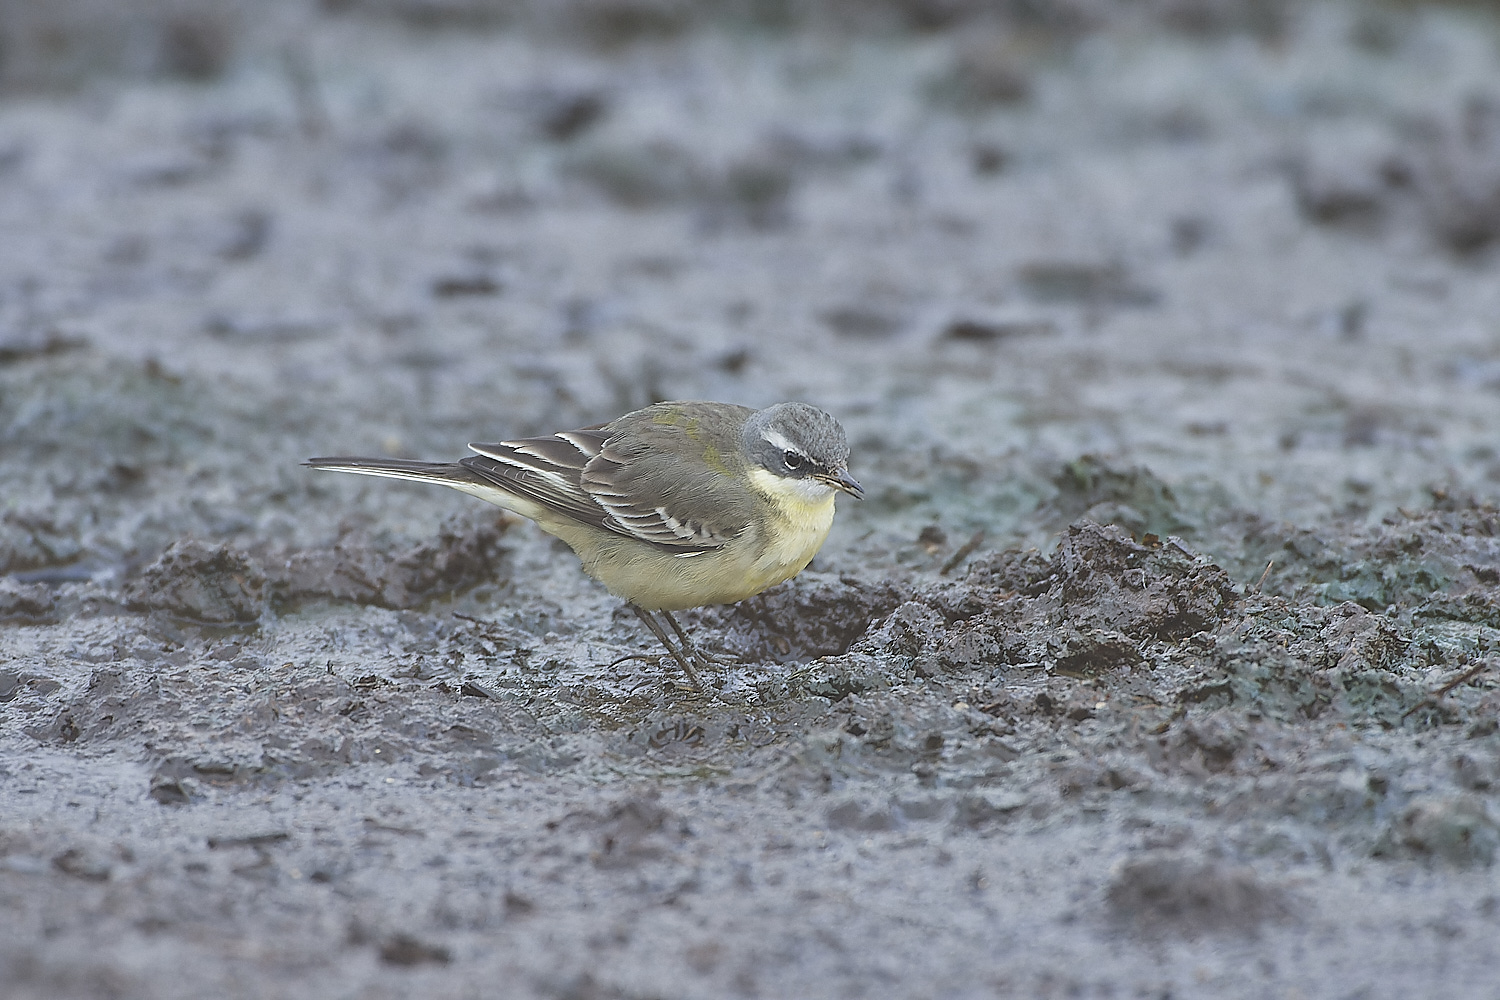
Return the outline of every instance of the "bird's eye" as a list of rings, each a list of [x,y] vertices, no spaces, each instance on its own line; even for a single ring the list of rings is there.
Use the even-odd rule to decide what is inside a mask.
[[[804,463],[804,457],[795,451],[788,450],[784,452],[783,459],[788,469],[795,470],[800,469]]]

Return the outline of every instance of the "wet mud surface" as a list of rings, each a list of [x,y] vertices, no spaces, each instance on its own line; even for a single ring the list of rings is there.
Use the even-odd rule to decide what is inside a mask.
[[[64,59],[0,62],[0,660],[0,989],[4,997],[844,997],[1500,997],[1500,284],[1500,28],[1478,11],[1375,6],[1149,5],[1133,14],[1060,3],[1040,22],[965,4],[811,5],[805,17],[658,3],[582,3],[536,9],[394,1],[298,7],[152,6],[103,73]],[[695,693],[635,619],[532,525],[454,493],[304,470],[313,453],[458,458],[465,444],[589,424],[659,398],[808,399],[844,421],[868,500],[841,505],[830,543],[801,577],[743,603],[680,616],[720,666]],[[56,37],[87,53],[112,29],[82,1],[57,6]],[[34,11],[0,3],[0,36],[39,31]]]

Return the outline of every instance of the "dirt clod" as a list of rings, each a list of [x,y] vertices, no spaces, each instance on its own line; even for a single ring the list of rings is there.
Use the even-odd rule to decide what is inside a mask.
[[[174,544],[124,589],[128,606],[142,610],[161,611],[184,620],[216,624],[246,624],[256,622],[263,612],[267,580],[264,571],[245,553],[226,544],[187,539]]]
[[[500,542],[511,521],[505,516],[467,516],[444,523],[434,540],[424,541],[394,553],[383,551],[378,542],[356,531],[344,536],[331,547],[305,550],[291,554],[270,572],[269,593],[278,607],[286,608],[317,600],[334,600],[393,608],[414,608],[437,596],[495,580],[504,570],[504,550]]]
[[[727,611],[704,611],[704,620],[723,617],[727,629],[726,644],[739,655],[761,659],[803,660],[843,653],[868,630],[872,622],[889,614],[900,603],[904,588],[894,581],[875,581],[857,577],[805,573],[788,585],[770,590]],[[784,651],[778,650],[774,642],[779,637],[784,643]]]
[[[1237,599],[1234,584],[1223,570],[1190,551],[1175,537],[1154,545],[1137,543],[1116,527],[1083,522],[1070,526],[1054,560],[1057,582],[1051,592],[1070,609],[1070,620],[1133,635],[1176,640],[1208,628],[1223,617]]]
[[[39,622],[47,620],[52,616],[56,598],[49,588],[40,584],[21,584],[6,578],[0,578],[0,621]]]
[[[1390,841],[1417,854],[1434,858],[1460,868],[1487,867],[1493,863],[1500,848],[1500,822],[1491,812],[1484,799],[1472,794],[1449,797],[1424,797],[1413,803],[1393,822]]]
[[[1188,936],[1217,932],[1251,933],[1267,921],[1289,916],[1291,902],[1285,891],[1260,879],[1251,869],[1184,854],[1156,852],[1126,859],[1116,867],[1105,894],[1113,916],[1147,933],[1167,931]]]
[[[448,948],[426,943],[410,935],[404,934],[396,934],[382,943],[379,949],[379,958],[386,964],[401,966],[413,966],[427,963],[448,964],[451,960],[451,954]]]

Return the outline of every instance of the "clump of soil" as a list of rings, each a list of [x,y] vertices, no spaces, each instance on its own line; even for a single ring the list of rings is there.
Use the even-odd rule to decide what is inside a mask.
[[[186,620],[215,624],[247,623],[256,621],[264,611],[267,576],[247,555],[222,543],[216,545],[192,538],[174,544],[124,589],[126,604],[134,609],[160,611]]]
[[[420,542],[393,553],[356,531],[347,532],[331,546],[305,549],[258,558],[225,544],[190,539],[175,543],[122,589],[124,601],[131,609],[163,612],[186,621],[214,624],[247,624],[256,622],[270,605],[287,612],[313,601],[335,601],[391,608],[414,608],[437,597],[503,578],[505,552],[500,540],[514,519],[498,513],[481,516],[467,514],[444,523],[433,540]]]
[[[310,601],[329,600],[399,609],[416,607],[436,597],[505,578],[505,551],[501,540],[515,519],[499,513],[479,514],[466,514],[442,523],[435,538],[392,553],[357,530],[342,535],[332,546],[295,551],[274,561],[268,573],[270,598],[279,609],[293,609]]]
[[[0,622],[19,622],[40,623],[50,620],[56,602],[54,593],[49,587],[39,584],[23,584],[8,578],[0,578]]]
[[[1047,560],[1034,551],[1009,550],[989,555],[973,565],[962,582],[915,588],[896,616],[865,640],[878,647],[913,658],[929,653],[948,668],[1021,665],[1074,676],[1093,676],[1143,661],[1144,650],[1158,643],[1172,643],[1215,627],[1230,613],[1240,596],[1227,573],[1174,538],[1164,542],[1150,534],[1140,543],[1120,528],[1082,520],[1069,527],[1061,544]]]
[[[1253,870],[1209,859],[1158,851],[1121,862],[1105,892],[1112,914],[1146,932],[1170,931],[1191,936],[1216,932],[1253,933],[1263,922],[1288,916],[1290,906],[1287,892],[1258,878]]]
[[[1491,504],[1445,494],[1431,508],[1393,513],[1374,525],[1352,525],[1338,532],[1325,528],[1302,528],[1256,520],[1248,524],[1243,536],[1241,561],[1248,568],[1258,561],[1269,567],[1264,576],[1262,591],[1324,602],[1352,601],[1371,611],[1397,613],[1418,618],[1454,620],[1500,628],[1500,510]]]

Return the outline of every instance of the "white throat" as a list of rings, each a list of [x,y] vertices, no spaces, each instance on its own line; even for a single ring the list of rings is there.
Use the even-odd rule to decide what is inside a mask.
[[[776,477],[779,487],[786,492],[796,496],[807,503],[816,504],[823,502],[836,490],[821,480],[809,477],[803,478],[796,478]]]

